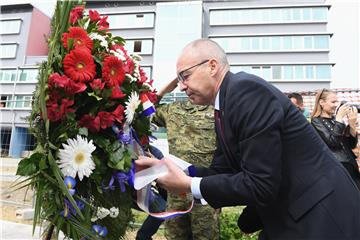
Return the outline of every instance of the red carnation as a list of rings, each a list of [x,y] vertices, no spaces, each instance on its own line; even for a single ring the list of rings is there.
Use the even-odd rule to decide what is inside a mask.
[[[120,123],[122,123],[122,121],[124,118],[124,108],[120,103],[117,107],[112,113],[114,117],[114,119]]]
[[[124,98],[126,96],[121,90],[118,86],[115,86],[113,90],[112,91],[111,99],[115,99]]]
[[[91,22],[95,22],[100,20],[100,14],[95,10],[89,10],[90,23]]]
[[[67,50],[70,50],[68,44],[71,39],[73,42],[73,46],[74,48],[83,47],[88,49],[91,51],[93,47],[93,43],[92,39],[88,36],[86,31],[80,27],[70,27],[69,29],[69,33],[63,33],[62,37],[62,41],[64,46]]]
[[[104,59],[102,73],[102,77],[109,87],[110,86],[118,86],[122,84],[125,79],[125,72],[124,70],[122,61],[117,58],[118,57],[113,56],[109,56]]]
[[[81,127],[85,127],[89,129],[90,131],[95,133],[99,131],[100,129],[100,119],[99,117],[95,117],[95,118],[87,114],[85,114],[78,123],[79,126]]]
[[[93,80],[90,84],[91,88],[95,91],[98,90],[102,90],[104,88],[105,84],[105,83],[102,82],[101,79],[97,79]]]
[[[134,71],[135,65],[132,59],[126,56],[126,62],[124,67],[125,73],[127,73],[131,75],[132,75],[133,71]]]
[[[99,112],[97,116],[99,117],[100,121],[100,127],[103,129],[105,129],[112,126],[114,122],[115,119],[112,113],[106,112]]]
[[[75,82],[72,80],[70,80],[65,88],[65,93],[69,95],[73,95],[77,93],[80,93],[86,90],[87,87],[85,83],[81,82]]]
[[[146,74],[142,68],[140,66],[139,68],[140,78],[138,82],[140,84],[142,84],[146,82],[148,78],[147,78]]]
[[[54,73],[50,75],[48,79],[48,85],[50,89],[59,88],[63,88],[68,84],[69,78],[66,76],[61,76],[57,73]]]
[[[74,112],[74,109],[70,108],[74,103],[74,101],[69,99],[64,98],[64,99],[61,100],[61,105],[58,105],[56,102],[52,101],[48,101],[46,104],[47,110],[47,114],[50,121],[58,121],[62,119],[68,111],[69,112]]]
[[[82,49],[75,49],[71,51],[70,52],[70,53],[66,55],[63,61],[64,69],[65,72],[67,76],[68,76],[75,81],[85,82],[90,80],[94,78],[96,73],[96,66],[93,59],[91,54],[87,51]]]
[[[74,24],[77,20],[83,16],[84,6],[77,6],[73,8],[70,13],[70,18],[69,20],[71,24]]]
[[[100,20],[98,24],[99,26],[99,30],[108,30],[109,28],[109,23],[107,21],[108,16],[106,16],[101,18],[100,19]]]

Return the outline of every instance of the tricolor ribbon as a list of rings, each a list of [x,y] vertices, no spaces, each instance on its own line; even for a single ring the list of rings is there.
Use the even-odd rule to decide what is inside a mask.
[[[142,114],[146,116],[150,116],[152,114],[156,111],[154,106],[153,104],[148,98],[146,94],[142,94],[141,96],[140,94],[140,100],[143,105],[143,110]]]
[[[194,203],[194,199],[187,210],[175,210],[159,212],[150,212],[151,196],[151,183],[158,178],[163,176],[167,174],[168,170],[165,164],[160,164],[135,173],[134,187],[137,191],[137,203],[140,208],[145,212],[154,217],[164,219],[168,219],[173,217],[182,215],[190,212],[192,209]],[[167,157],[171,160],[182,170],[194,173],[194,169],[192,165],[172,155],[170,155]]]
[[[114,173],[110,180],[109,185],[104,189],[114,189],[114,182],[117,181],[122,192],[126,191],[125,184],[126,183],[130,186],[135,188],[137,197],[137,204],[143,211],[156,218],[166,219],[185,214],[191,211],[194,203],[194,201],[192,201],[188,209],[179,211],[164,211],[166,208],[166,201],[159,195],[155,195],[151,187],[152,182],[158,178],[167,174],[168,170],[165,164],[162,164],[134,173],[134,166],[133,163],[131,168],[127,173],[119,172]],[[119,141],[131,147],[134,153],[138,156],[144,156],[145,152],[141,145],[136,133],[132,127],[126,126],[121,130],[117,127],[113,125],[112,129],[117,136]],[[179,167],[183,170],[189,173],[190,176],[194,176],[194,169],[192,165],[170,154],[169,158]],[[154,111],[147,108],[145,109],[146,104],[145,104],[143,113],[147,116],[151,115]],[[145,103],[148,102],[151,104],[150,108],[153,107],[152,104],[144,94]],[[154,209],[154,205],[159,205]]]

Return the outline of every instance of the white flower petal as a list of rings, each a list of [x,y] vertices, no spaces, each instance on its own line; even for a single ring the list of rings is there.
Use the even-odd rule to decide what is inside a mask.
[[[87,138],[84,138],[79,135],[77,135],[76,139],[68,139],[67,144],[63,143],[62,146],[64,148],[59,150],[59,159],[57,162],[61,170],[65,176],[70,176],[75,178],[77,174],[81,182],[84,176],[89,177],[95,168],[95,164],[92,159],[92,155],[91,154],[96,148],[91,139],[88,143]],[[81,159],[75,159],[79,157]]]

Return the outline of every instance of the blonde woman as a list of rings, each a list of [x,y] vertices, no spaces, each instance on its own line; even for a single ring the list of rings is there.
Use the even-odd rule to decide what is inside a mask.
[[[357,144],[357,134],[356,129],[358,112],[356,107],[353,107],[347,104],[344,104],[338,108],[339,102],[336,93],[327,89],[322,89],[316,96],[315,107],[311,115],[311,123],[324,141],[332,151],[337,159],[347,170],[360,190],[360,175],[358,166],[356,161],[356,157],[352,150]],[[345,124],[344,119],[347,119],[348,125]]]

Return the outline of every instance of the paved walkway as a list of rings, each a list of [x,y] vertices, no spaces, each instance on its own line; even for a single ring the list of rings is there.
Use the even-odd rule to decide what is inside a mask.
[[[22,224],[12,222],[8,221],[0,220],[0,224],[1,232],[0,239],[5,240],[31,240],[36,239],[40,240],[41,238],[40,239],[39,227],[37,227],[35,231],[34,236],[32,236],[32,225]]]

